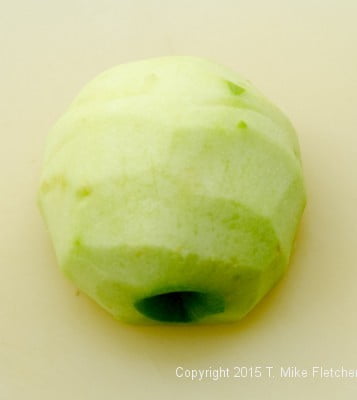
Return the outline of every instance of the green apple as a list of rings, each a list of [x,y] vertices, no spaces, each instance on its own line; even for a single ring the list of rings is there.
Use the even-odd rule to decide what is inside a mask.
[[[297,137],[288,119],[246,80],[227,68],[203,59],[191,57],[163,57],[120,65],[103,73],[87,84],[56,124],[48,137],[39,194],[39,205],[53,241],[56,257],[62,270],[75,284],[116,318],[133,323],[215,323],[239,320],[253,308],[281,277],[289,261],[296,231],[305,205],[305,192]]]

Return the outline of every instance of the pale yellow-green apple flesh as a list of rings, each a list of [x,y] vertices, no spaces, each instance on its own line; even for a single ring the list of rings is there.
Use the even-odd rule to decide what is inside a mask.
[[[59,265],[81,290],[96,301],[116,318],[133,323],[215,323],[239,320],[253,308],[281,277],[289,261],[296,232],[305,204],[305,194],[298,142],[293,128],[288,119],[247,81],[227,68],[203,59],[191,57],[163,57],[120,65],[103,73],[87,84],[53,128],[48,137],[39,194],[39,204],[50,233]]]

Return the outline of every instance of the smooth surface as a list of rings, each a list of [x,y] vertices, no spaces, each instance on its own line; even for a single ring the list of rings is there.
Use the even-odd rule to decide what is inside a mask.
[[[356,262],[357,228],[357,137],[356,133],[357,77],[357,3],[353,0],[331,1],[196,1],[52,1],[3,1],[0,29],[1,62],[0,231],[1,278],[0,283],[0,400],[85,399],[151,398],[240,399],[353,399],[357,393],[357,378],[280,378],[280,367],[294,366],[310,370],[314,366],[357,369],[356,344],[357,317]],[[118,63],[154,56],[176,54],[208,57],[235,69],[250,80],[289,115],[299,134],[308,194],[308,203],[288,274],[265,300],[241,324],[210,327],[135,327],[117,322],[72,286],[57,269],[49,239],[37,209],[35,199],[45,138],[50,127],[85,83],[101,71]],[[230,368],[232,377],[214,381],[206,377],[201,381],[175,377],[177,366],[189,369]],[[234,378],[234,366],[274,366],[274,378]]]

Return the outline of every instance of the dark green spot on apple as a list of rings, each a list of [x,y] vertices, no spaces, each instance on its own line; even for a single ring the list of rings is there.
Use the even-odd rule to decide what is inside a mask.
[[[92,189],[88,186],[84,186],[79,189],[78,188],[77,195],[79,198],[83,198],[87,197],[92,193]]]
[[[244,121],[242,120],[238,122],[237,127],[240,129],[246,129],[247,127],[247,123]]]
[[[230,91],[233,95],[241,95],[245,90],[244,88],[236,84],[231,81],[225,80],[227,81],[225,81]]]

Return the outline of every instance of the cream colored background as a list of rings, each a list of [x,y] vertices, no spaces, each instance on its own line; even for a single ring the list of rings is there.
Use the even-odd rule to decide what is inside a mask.
[[[270,365],[309,368],[313,366],[357,368],[357,132],[357,2],[353,0],[253,0],[181,1],[67,0],[56,1],[34,0],[1,0],[0,33],[1,64],[0,227],[0,400],[170,399],[354,399],[357,394],[357,379],[293,380],[257,379],[192,382],[175,377],[175,367],[197,368]],[[204,56],[232,67],[251,80],[289,115],[299,133],[309,198],[289,273],[257,309],[238,325],[209,327],[132,327],[116,322],[65,279],[57,269],[49,239],[35,205],[35,198],[45,137],[50,127],[82,86],[99,72],[118,63],[161,55],[191,55]]]

